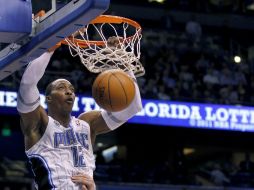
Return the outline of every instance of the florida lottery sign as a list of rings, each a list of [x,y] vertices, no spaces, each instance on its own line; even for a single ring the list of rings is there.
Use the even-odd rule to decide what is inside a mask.
[[[245,131],[254,132],[254,107],[221,105],[207,104],[179,102],[170,101],[150,100],[144,99],[142,102],[143,106],[143,110],[134,117],[128,121],[129,123],[148,124],[163,126],[182,127],[201,128],[224,130]],[[9,91],[0,91],[0,114],[17,114],[16,108],[17,104],[17,93]],[[78,116],[80,113],[92,110],[98,110],[100,109],[95,102],[93,98],[81,95],[77,95],[73,108],[73,115]],[[47,107],[45,103],[45,96],[41,94],[40,97],[41,105],[46,109]]]

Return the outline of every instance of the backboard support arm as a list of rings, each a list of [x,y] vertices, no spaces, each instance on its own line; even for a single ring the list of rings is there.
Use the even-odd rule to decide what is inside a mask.
[[[28,39],[22,40],[21,44],[17,43],[13,43],[9,45],[0,52],[0,80],[2,80],[30,62],[31,61],[39,56],[56,44],[79,29],[83,27],[99,15],[103,13],[107,10],[109,6],[110,0],[73,0],[60,9],[45,18],[35,26],[35,35]]]

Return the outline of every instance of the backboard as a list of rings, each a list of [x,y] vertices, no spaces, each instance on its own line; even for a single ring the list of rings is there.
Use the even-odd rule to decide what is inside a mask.
[[[51,4],[49,10],[46,10],[46,14],[37,20],[33,20],[33,26],[31,29],[31,33],[18,40],[15,42],[8,44],[1,44],[2,48],[0,52],[0,80],[5,78],[27,64],[32,60],[36,58],[65,38],[84,26],[99,15],[105,12],[108,8],[110,0],[50,0]],[[0,6],[0,11],[5,7]],[[33,4],[34,2],[40,0],[33,0]]]

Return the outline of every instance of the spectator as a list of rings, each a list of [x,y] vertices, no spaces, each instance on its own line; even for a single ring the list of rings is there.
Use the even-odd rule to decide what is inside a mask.
[[[159,89],[158,98],[162,100],[170,100],[169,94],[168,96],[165,91],[165,86],[161,84],[160,86],[159,84]]]
[[[222,70],[220,77],[220,84],[223,85],[233,85],[234,83],[233,76],[231,71],[225,64],[224,67]]]
[[[157,96],[158,91],[155,79],[149,79],[146,86],[145,85],[144,91],[148,99],[149,98],[156,98]]]
[[[212,68],[210,68],[207,73],[207,74],[204,75],[203,80],[204,83],[215,84],[219,84],[219,80],[218,76],[217,76]]]
[[[196,16],[194,15],[192,15],[191,18],[186,24],[185,30],[187,35],[192,43],[196,43],[201,40],[200,39],[202,34],[202,28],[200,23],[196,20]]]
[[[252,173],[254,172],[254,162],[251,160],[250,153],[246,152],[245,155],[245,160],[241,161],[239,165],[240,169],[239,171],[243,172],[247,172]]]
[[[245,75],[238,66],[237,69],[234,73],[234,78],[237,85],[240,85],[238,84],[242,85],[246,85],[247,84],[247,80]]]
[[[211,179],[214,184],[218,186],[224,186],[225,184],[229,184],[230,182],[229,178],[227,177],[226,176],[221,169],[220,165],[218,164],[214,164],[214,167],[212,171],[211,172]]]

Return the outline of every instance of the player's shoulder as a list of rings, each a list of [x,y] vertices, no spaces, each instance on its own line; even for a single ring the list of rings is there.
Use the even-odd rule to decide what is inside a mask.
[[[80,120],[87,122],[89,125],[102,114],[100,113],[102,112],[98,111],[92,110],[94,111],[85,112],[79,115],[78,118]]]
[[[84,128],[82,129],[86,128],[90,128],[90,124],[86,121],[82,119],[78,118],[77,118],[73,116],[72,119],[72,126],[78,127],[79,129]]]

